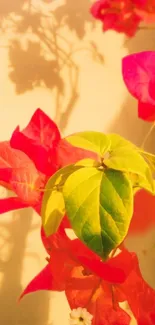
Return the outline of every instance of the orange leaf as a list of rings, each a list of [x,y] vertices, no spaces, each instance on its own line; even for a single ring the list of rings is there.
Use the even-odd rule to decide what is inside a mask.
[[[14,191],[22,202],[26,203],[30,205],[35,205],[40,198],[41,194],[38,190],[42,184],[44,180],[44,176],[41,175],[37,170],[34,164],[26,154],[18,150],[11,148],[9,142],[0,142],[0,181],[1,185],[5,186],[7,183],[6,187]]]

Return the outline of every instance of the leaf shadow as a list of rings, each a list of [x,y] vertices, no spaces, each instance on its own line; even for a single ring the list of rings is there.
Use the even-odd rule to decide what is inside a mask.
[[[1,0],[0,5],[0,18],[1,20],[5,18],[8,14],[16,12],[16,13],[20,13],[25,2],[25,0],[21,0],[11,1],[11,2],[8,0]]]
[[[86,33],[87,25],[94,27],[94,21],[89,12],[90,4],[89,0],[81,0],[75,1],[69,0],[65,0],[63,4],[60,3],[55,10],[53,6],[48,8],[48,4],[52,5],[53,1],[40,0],[41,6],[32,0],[15,0],[10,4],[9,0],[0,2],[0,31],[2,35],[7,41],[9,64],[9,77],[14,86],[15,91],[17,95],[21,95],[34,89],[38,88],[46,89],[51,92],[51,102],[55,105],[50,109],[55,112],[54,118],[63,132],[66,127],[71,114],[76,104],[79,97],[78,89],[79,81],[79,67],[74,57],[75,52],[84,50],[88,50],[94,59],[102,58],[94,44],[89,44],[87,49],[80,46],[77,50],[77,40],[82,40]],[[61,28],[67,27],[70,32],[65,33]],[[77,38],[75,43],[74,36],[72,40],[72,33]]]
[[[52,90],[54,87],[58,87],[61,94],[63,90],[63,82],[59,74],[58,68],[56,60],[45,60],[41,52],[41,48],[40,44],[36,42],[28,41],[27,48],[26,50],[22,49],[20,42],[19,40],[13,40],[10,46],[9,55],[11,63],[11,71],[9,75],[11,80],[15,83],[16,87],[16,93],[21,94],[27,91],[31,90],[36,87],[42,86],[48,88]]]
[[[86,1],[81,0],[75,1],[69,0],[65,0],[65,3],[59,6],[55,12],[55,15],[56,19],[59,23],[59,24],[63,22],[67,25],[70,30],[75,32],[77,36],[81,39],[83,38],[85,34],[86,24],[89,23],[91,24],[91,28],[95,27],[94,19],[92,19],[90,12],[90,7],[91,5],[89,0],[84,0]]]

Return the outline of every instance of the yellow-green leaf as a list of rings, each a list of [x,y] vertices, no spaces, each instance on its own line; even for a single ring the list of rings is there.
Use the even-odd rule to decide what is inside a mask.
[[[147,163],[140,153],[138,152],[138,148],[134,145],[133,144],[117,135],[112,134],[108,136],[111,142],[111,145],[108,158],[104,158],[104,163],[107,167],[115,170],[119,170],[127,173],[127,174],[131,173],[139,176],[139,186],[148,190],[154,193],[154,187],[152,175],[149,165]]]
[[[132,184],[124,174],[120,171],[106,170],[102,171],[96,168],[87,167],[79,169],[69,176],[63,188],[63,192],[65,201],[66,211],[76,235],[91,249],[104,258],[106,258],[110,252],[122,242],[127,233],[133,210],[133,199]]]
[[[109,149],[110,145],[110,139],[104,134],[99,132],[93,131],[84,131],[86,132],[82,132],[76,133],[65,138],[71,144],[76,147],[78,147],[91,151],[95,152],[101,156]]]
[[[47,183],[45,188],[45,192],[43,197],[41,213],[43,227],[47,236],[51,235],[56,232],[58,228],[65,213],[65,206],[62,191],[63,186],[67,178],[72,172],[77,170],[81,167],[78,166],[70,165],[61,169],[52,176]]]

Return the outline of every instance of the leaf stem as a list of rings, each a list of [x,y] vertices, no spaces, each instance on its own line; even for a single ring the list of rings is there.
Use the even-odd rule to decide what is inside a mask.
[[[148,152],[140,148],[138,148],[138,151],[143,154],[147,156],[152,159],[155,159],[155,155]]]
[[[117,246],[116,248],[114,248],[111,254],[110,258],[113,258],[117,250]]]
[[[153,123],[150,128],[143,141],[141,145],[141,148],[145,148],[144,147],[147,141],[155,126],[155,123]]]

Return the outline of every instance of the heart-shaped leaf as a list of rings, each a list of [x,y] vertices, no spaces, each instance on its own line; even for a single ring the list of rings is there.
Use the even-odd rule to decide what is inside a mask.
[[[105,170],[102,171],[96,168],[86,167],[88,168],[81,168],[70,175],[66,181],[63,188],[63,192],[65,201],[66,211],[76,235],[91,249],[103,258],[106,258],[110,252],[122,242],[127,233],[133,210],[133,198],[132,185],[126,176],[121,171]]]
[[[152,174],[149,166],[145,160],[142,156],[138,151],[138,148],[128,141],[115,134],[112,134],[108,136],[111,142],[111,145],[108,158],[104,159],[104,164],[109,168],[116,170],[118,170],[129,173],[132,173],[139,176],[139,186],[144,188],[154,193],[154,186],[152,176]]]
[[[80,132],[67,137],[66,140],[71,144],[76,147],[78,147],[95,152],[101,156],[102,157],[105,152],[108,151],[108,150],[110,146],[110,139],[104,134],[99,132],[93,131],[87,131],[83,132]]]

